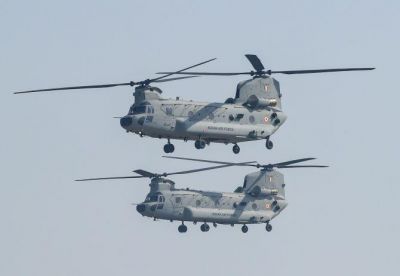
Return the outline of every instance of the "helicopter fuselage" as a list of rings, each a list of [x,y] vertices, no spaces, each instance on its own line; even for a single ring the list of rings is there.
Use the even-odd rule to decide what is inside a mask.
[[[227,143],[231,143],[235,144],[240,142],[258,140],[267,138],[275,132],[286,120],[286,115],[282,112],[277,110],[257,109],[251,109],[242,105],[218,103],[210,103],[169,99],[163,99],[159,99],[149,100],[142,102],[138,105],[133,105],[127,115],[121,119],[121,126],[128,131],[144,136],[159,138],[187,140],[196,140],[203,141],[208,144],[212,142]]]
[[[137,206],[137,211],[144,216],[158,219],[182,221],[190,221],[194,222],[226,224],[248,224],[267,223],[279,214],[288,204],[283,197],[275,196],[274,195],[255,197],[243,192],[232,193],[222,192],[214,192],[185,189],[175,189],[173,182],[169,180],[158,179],[151,182],[150,187],[152,188],[145,201]]]

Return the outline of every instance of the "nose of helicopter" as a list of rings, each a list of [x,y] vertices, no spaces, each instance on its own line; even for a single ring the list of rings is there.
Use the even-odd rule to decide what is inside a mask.
[[[146,209],[146,205],[144,204],[140,204],[136,206],[137,213],[138,212],[142,214]]]
[[[132,117],[129,116],[125,116],[120,119],[120,124],[122,128],[126,129],[131,125],[133,121]]]

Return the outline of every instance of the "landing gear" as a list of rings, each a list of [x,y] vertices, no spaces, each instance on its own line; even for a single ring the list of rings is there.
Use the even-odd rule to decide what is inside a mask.
[[[236,144],[235,144],[232,149],[235,154],[238,154],[240,151],[240,147]]]
[[[270,150],[273,148],[273,143],[274,142],[270,141],[269,135],[266,140],[266,148]]]
[[[207,223],[203,223],[200,228],[202,232],[208,232],[210,228],[208,224]]]
[[[187,226],[182,223],[178,228],[178,231],[181,233],[186,233],[187,231]]]
[[[206,145],[206,142],[201,140],[196,140],[195,143],[195,148],[198,149],[204,149]]]
[[[248,231],[248,227],[245,225],[243,225],[241,229],[243,233],[247,233]]]
[[[166,153],[170,153],[174,152],[175,149],[173,144],[171,144],[169,139],[168,138],[168,143],[164,145],[164,152]]]
[[[266,227],[266,231],[269,232],[272,230],[272,225],[269,224],[269,222],[267,222]]]

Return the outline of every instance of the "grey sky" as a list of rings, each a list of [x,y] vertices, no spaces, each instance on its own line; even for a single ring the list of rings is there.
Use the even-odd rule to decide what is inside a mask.
[[[2,170],[0,189],[0,275],[7,275],[192,275],[252,275],[269,273],[273,275],[399,275],[400,240],[398,167],[400,134],[398,125],[400,97],[398,91],[400,5],[398,1],[112,1],[36,1],[0,0],[0,71],[1,79],[0,120],[1,126],[0,163]],[[147,180],[79,183],[72,180],[83,177],[123,175],[140,168],[158,172],[199,167],[205,165],[161,159],[163,140],[154,140],[125,133],[114,116],[124,115],[133,101],[130,88],[52,93],[36,95],[11,95],[16,90],[139,80],[153,76],[157,71],[178,69],[213,57],[219,58],[198,70],[227,71],[250,70],[250,65],[244,57],[247,52],[257,54],[266,66],[277,70],[361,66],[376,66],[376,71],[296,76],[277,76],[283,95],[283,107],[288,116],[287,123],[273,136],[274,150],[266,151],[263,142],[243,143],[238,157],[232,154],[231,147],[213,144],[204,151],[195,151],[193,143],[175,142],[176,155],[223,160],[272,162],[304,157],[318,157],[318,163],[331,165],[330,169],[284,170],[289,207],[273,222],[274,230],[268,234],[262,226],[251,226],[245,236],[238,227],[221,226],[205,234],[190,223],[187,235],[177,233],[178,223],[157,222],[141,217],[130,204],[142,201],[148,190]],[[244,78],[205,77],[160,85],[164,96],[207,101],[223,101],[234,94],[236,83]],[[250,168],[229,169],[175,177],[178,186],[221,191],[234,191]]]

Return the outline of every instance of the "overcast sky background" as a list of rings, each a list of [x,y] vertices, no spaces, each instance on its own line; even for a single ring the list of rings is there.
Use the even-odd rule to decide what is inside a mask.
[[[260,274],[285,275],[399,275],[400,240],[399,131],[399,49],[400,1],[62,1],[38,0],[34,1],[0,0],[0,107],[1,140],[0,147],[0,274],[9,276],[38,275],[252,275]],[[283,107],[289,118],[272,139],[276,147],[269,152],[262,141],[242,144],[240,155],[233,155],[230,146],[214,144],[202,151],[195,150],[193,142],[175,141],[175,155],[234,161],[276,162],[305,157],[319,157],[314,163],[331,165],[330,169],[285,170],[288,208],[272,222],[273,232],[267,233],[263,225],[250,225],[248,234],[243,234],[239,227],[221,226],[206,233],[200,232],[199,225],[188,224],[188,233],[182,235],[176,230],[179,224],[142,218],[131,204],[142,201],[148,191],[148,180],[75,183],[76,178],[127,175],[138,168],[159,172],[201,167],[205,165],[161,159],[164,140],[144,138],[125,133],[114,116],[125,115],[133,101],[131,87],[24,95],[12,95],[15,90],[144,80],[158,71],[179,69],[215,56],[219,59],[198,69],[213,71],[244,71],[252,69],[245,57],[247,53],[258,54],[266,67],[277,70],[346,67],[376,67],[376,71],[289,76],[275,75],[281,85]],[[236,85],[243,77],[204,77],[195,79],[162,84],[163,96],[206,101],[222,101],[234,95]],[[179,187],[191,187],[204,190],[233,191],[252,168],[229,168],[224,170],[172,177]]]

